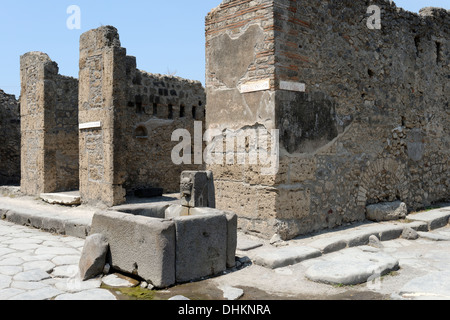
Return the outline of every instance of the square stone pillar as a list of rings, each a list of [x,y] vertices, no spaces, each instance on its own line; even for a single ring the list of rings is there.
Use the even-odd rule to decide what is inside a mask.
[[[120,89],[126,73],[125,67],[126,49],[121,47],[117,30],[113,27],[106,26],[84,33],[80,39],[80,70],[79,77],[80,81],[79,102],[80,166],[80,195],[84,203],[103,203],[109,206],[117,205],[124,202],[126,193],[122,185],[126,175],[120,170],[119,160],[120,156],[119,130],[120,126],[119,112],[122,101]]]

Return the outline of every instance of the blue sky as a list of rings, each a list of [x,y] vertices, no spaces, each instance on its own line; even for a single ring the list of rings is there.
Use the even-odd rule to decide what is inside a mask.
[[[43,51],[59,64],[60,74],[78,77],[78,56],[79,37],[84,32],[102,25],[112,25],[118,28],[122,44],[129,54],[137,57],[138,68],[153,73],[161,73],[176,72],[177,76],[205,82],[204,18],[209,11],[220,4],[222,0],[196,0],[192,1],[180,0],[157,1],[153,0],[131,0],[127,1],[109,0],[20,0],[10,1],[2,0],[0,4],[0,37],[1,41],[0,60],[0,89],[19,97],[20,91],[20,68],[19,59],[22,54],[31,51]],[[432,6],[449,8],[449,0],[395,0],[397,6],[417,13],[421,7]],[[66,9],[71,5],[78,5],[81,10],[81,30],[71,30],[66,27],[66,22],[70,15]]]

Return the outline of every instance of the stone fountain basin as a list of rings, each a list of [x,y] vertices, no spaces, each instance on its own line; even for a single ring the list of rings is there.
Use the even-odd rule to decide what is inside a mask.
[[[234,266],[237,241],[237,217],[234,213],[208,208],[192,208],[188,211],[180,205],[160,204],[150,204],[137,206],[119,206],[112,210],[99,212],[94,215],[90,234],[103,234],[108,240],[110,251],[108,262],[114,269],[138,276],[158,288],[166,288],[178,283],[187,282],[218,274]]]

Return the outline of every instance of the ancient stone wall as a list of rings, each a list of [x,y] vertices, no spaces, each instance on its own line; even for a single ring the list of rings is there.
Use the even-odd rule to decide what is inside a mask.
[[[19,104],[14,95],[7,94],[2,90],[0,88],[0,171],[0,185],[20,184],[20,117]]]
[[[207,60],[207,106],[221,112],[208,114],[207,127],[227,127],[228,112],[240,115],[246,122],[239,122],[231,129],[257,125],[280,130],[280,166],[277,175],[263,177],[250,167],[231,165],[211,166],[216,180],[217,206],[222,209],[231,209],[239,214],[241,228],[269,237],[276,233],[287,239],[306,233],[364,219],[367,204],[397,200],[405,201],[411,211],[450,198],[449,109],[450,85],[448,79],[450,68],[449,30],[450,20],[448,12],[442,9],[425,9],[418,15],[397,8],[388,1],[293,1],[289,0],[259,1],[225,1],[206,18]],[[368,28],[368,5],[377,5],[381,10],[381,29]],[[252,57],[240,68],[221,69],[228,61],[239,60],[241,56]],[[260,54],[261,48],[270,42],[273,49],[263,60]],[[244,41],[253,44],[248,47],[239,44]]]
[[[128,57],[130,63],[127,69],[128,91],[128,100],[122,124],[124,125],[122,136],[128,151],[126,160],[127,174],[127,180],[124,185],[127,191],[143,188],[154,187],[162,188],[167,192],[179,192],[180,178],[181,172],[187,170],[201,170],[203,165],[175,165],[171,158],[171,152],[180,141],[171,141],[172,133],[179,128],[188,130],[194,143],[194,121],[199,121],[204,128],[205,108],[206,98],[204,89],[200,82],[188,80],[177,77],[152,74],[136,69],[136,60],[132,57]],[[203,128],[198,132],[202,134]]]
[[[162,187],[166,193],[179,191],[179,179],[181,171],[188,169],[200,169],[203,165],[191,166],[178,166],[171,161],[171,151],[179,142],[171,142],[173,130],[186,128],[193,136],[194,120],[204,122],[205,94],[200,83],[179,78],[149,74],[136,68],[136,58],[126,55],[126,49],[121,47],[118,32],[114,27],[107,26],[82,34],[80,42],[80,147],[81,183],[80,192],[84,202],[100,202],[112,205],[123,203],[127,192],[142,188]]]
[[[38,52],[31,52],[21,56],[21,137],[22,141],[21,156],[21,190],[24,194],[35,195],[52,192],[74,190],[78,189],[78,103],[78,80],[70,77],[66,77],[58,74],[58,65],[49,58],[46,54]]]

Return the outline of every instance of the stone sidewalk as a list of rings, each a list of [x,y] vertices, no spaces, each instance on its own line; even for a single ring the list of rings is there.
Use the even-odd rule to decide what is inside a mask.
[[[450,206],[442,207],[424,212],[409,214],[405,220],[375,223],[369,221],[351,224],[336,229],[323,231],[289,241],[265,241],[246,235],[240,235],[238,242],[238,253],[242,255],[247,255],[254,263],[268,268],[275,269],[280,268],[349,248],[364,246],[369,244],[371,239],[377,239],[382,242],[401,238],[406,227],[415,230],[420,237],[434,237],[428,232],[447,226],[450,222]],[[442,240],[450,240],[443,237]]]

